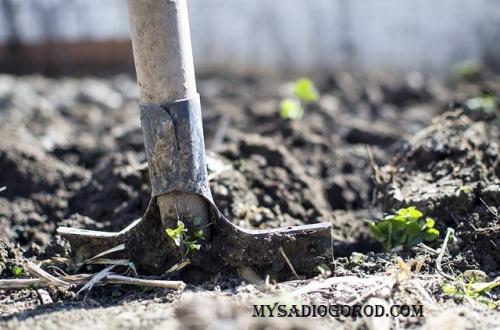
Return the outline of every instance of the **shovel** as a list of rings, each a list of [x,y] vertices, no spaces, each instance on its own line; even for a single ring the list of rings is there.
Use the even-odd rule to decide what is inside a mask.
[[[190,264],[181,271],[183,276],[205,277],[222,272],[233,273],[249,269],[260,276],[271,274],[278,278],[285,278],[292,274],[311,274],[316,266],[333,261],[331,223],[323,223],[267,230],[251,230],[238,227],[221,214],[213,201],[207,177],[200,102],[196,87],[186,0],[128,0],[129,17],[137,77],[140,93],[140,111],[152,191],[150,202],[143,217],[136,220],[120,232],[106,232],[60,227],[56,231],[69,241],[74,255],[81,259],[91,258],[110,250],[115,251],[112,256],[131,260],[141,272],[160,275]]]

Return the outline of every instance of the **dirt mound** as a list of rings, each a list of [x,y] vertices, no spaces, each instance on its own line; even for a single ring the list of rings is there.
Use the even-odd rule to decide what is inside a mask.
[[[113,153],[100,159],[93,170],[91,179],[83,185],[80,190],[71,197],[68,204],[71,211],[97,220],[100,228],[106,228],[107,230],[118,231],[126,227],[129,223],[143,215],[149,201],[150,195],[149,180],[147,167],[141,165],[135,153],[130,152]]]
[[[245,207],[241,200],[232,198],[228,200],[226,196],[218,195],[216,199],[218,203],[226,201],[231,203],[231,212],[233,216],[249,215],[253,222],[251,225],[257,227],[273,227],[329,221],[328,211],[329,207],[324,195],[317,192],[322,191],[321,183],[312,176],[307,174],[300,162],[282,145],[276,145],[271,138],[254,135],[232,133],[229,141],[219,153],[235,163],[238,171],[232,173],[242,173],[245,179],[239,187],[234,185],[231,188],[232,192],[251,191],[255,198],[249,206],[259,207],[263,216],[256,219],[247,213],[252,211],[239,208]],[[217,184],[214,184],[214,190],[218,193]]]
[[[383,181],[379,192],[385,211],[391,211],[410,205],[414,205],[434,217],[438,222],[438,226],[442,229],[449,227],[455,228],[457,236],[463,240],[462,246],[464,254],[470,257],[468,261],[489,272],[500,270],[500,207],[500,151],[497,138],[498,130],[482,122],[473,122],[468,117],[450,113],[449,117],[440,118],[431,126],[415,135],[389,165],[384,167],[381,174]]]

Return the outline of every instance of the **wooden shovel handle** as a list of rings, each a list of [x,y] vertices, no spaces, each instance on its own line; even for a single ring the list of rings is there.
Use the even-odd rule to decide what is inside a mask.
[[[197,94],[194,70],[188,14],[186,0],[128,0],[130,29],[136,69],[141,101],[145,103],[157,103],[168,102],[191,98]],[[177,220],[179,214],[184,218],[202,217],[204,223],[208,222],[209,212],[205,201],[200,196],[183,193],[172,193],[158,196],[158,204],[165,226],[169,227],[176,226]]]
[[[186,0],[128,0],[130,28],[135,64],[141,99],[144,103],[159,103],[169,101],[174,101],[189,98],[197,94],[194,70],[188,14]]]

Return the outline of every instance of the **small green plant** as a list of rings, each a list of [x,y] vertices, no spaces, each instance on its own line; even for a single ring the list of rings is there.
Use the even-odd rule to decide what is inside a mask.
[[[316,88],[311,80],[307,78],[301,78],[294,82],[292,89],[292,95],[281,100],[279,105],[279,109],[280,117],[284,119],[291,120],[299,120],[303,117],[304,113],[305,105],[318,101],[319,95]]]
[[[456,66],[455,71],[455,75],[460,78],[465,79],[470,79],[474,78],[478,76],[481,70],[481,65],[477,60],[469,59],[471,60],[467,60]]]
[[[186,252],[182,257],[186,257],[188,253],[201,250],[201,245],[200,240],[204,240],[204,233],[202,229],[198,228],[194,229],[190,234],[182,221],[178,221],[177,227],[173,228],[166,228],[166,235],[171,239],[172,239],[177,246],[185,246]],[[197,226],[201,225],[202,219],[198,217],[193,218],[193,225]]]
[[[12,266],[10,270],[14,277],[18,278],[23,276],[24,275],[24,271],[23,267],[15,265],[16,266]]]
[[[458,281],[453,283],[447,282],[442,283],[441,287],[444,293],[454,297],[466,299],[480,303],[492,308],[496,308],[500,306],[499,303],[494,301],[488,297],[489,292],[499,287],[500,287],[500,278],[490,282],[485,282],[485,277],[471,276],[466,276],[467,270]]]
[[[182,221],[178,221],[177,227],[172,229],[167,227],[166,232],[167,236],[174,241],[177,246],[180,246],[185,232],[187,231],[183,222]]]
[[[310,79],[306,78],[301,78],[296,81],[293,86],[293,92],[296,97],[301,101],[305,103],[309,103],[318,101],[319,96],[317,90],[314,84]]]
[[[280,108],[280,115],[282,119],[298,120],[302,118],[304,113],[304,109],[301,103],[297,100],[289,98],[286,98],[281,101],[279,106]]]
[[[498,105],[496,96],[487,94],[469,99],[464,102],[464,106],[467,110],[472,111],[477,111],[487,113],[494,113]]]
[[[425,241],[430,242],[435,241],[439,236],[439,231],[434,228],[435,220],[429,217],[423,219],[423,214],[413,206],[401,209],[396,212],[396,214],[388,215],[380,221],[370,223],[370,228],[376,239],[384,244],[384,250],[388,251],[399,246],[413,246]]]

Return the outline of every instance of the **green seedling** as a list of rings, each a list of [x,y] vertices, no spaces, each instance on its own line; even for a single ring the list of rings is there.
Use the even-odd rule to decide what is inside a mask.
[[[443,283],[441,287],[444,293],[454,297],[465,299],[483,304],[493,309],[499,307],[499,303],[494,301],[488,297],[489,292],[499,287],[500,287],[500,278],[489,282],[485,282],[486,279],[482,276],[466,276],[467,270],[456,283],[447,282]]]
[[[178,224],[176,228],[166,228],[166,235],[171,239],[172,239],[177,246],[185,246],[186,250],[185,258],[188,253],[201,250],[201,244],[199,240],[204,240],[204,231],[200,228],[196,228],[190,234],[182,221],[178,221]],[[200,226],[202,222],[202,219],[196,216],[193,220],[193,224],[196,226]]]
[[[280,110],[280,114],[281,118],[285,119],[294,120],[298,120],[302,118],[304,113],[304,109],[300,101],[294,99],[288,98],[286,98],[281,101],[279,106]]]
[[[318,100],[319,96],[316,88],[311,80],[307,78],[301,78],[294,83],[293,88],[293,93],[301,102],[308,103],[315,102]]]
[[[478,61],[474,60],[466,60],[457,66],[455,70],[455,75],[460,78],[465,79],[469,79],[474,78],[478,76],[481,70],[481,65]]]
[[[182,221],[178,221],[178,224],[176,228],[170,229],[172,228],[167,228],[166,231],[167,236],[174,241],[177,246],[180,246],[182,241],[183,241],[183,235],[184,237],[187,230],[185,227],[184,223]]]
[[[19,278],[23,276],[24,274],[24,270],[21,266],[17,266],[17,265],[10,268],[11,272],[15,278]]]
[[[471,98],[465,101],[464,106],[467,110],[472,111],[478,111],[490,114],[490,113],[494,113],[498,105],[496,96],[487,94],[477,97]]]
[[[201,245],[197,240],[193,240],[191,241],[185,241],[185,244],[188,249],[189,252],[198,251],[201,249]]]
[[[319,99],[319,95],[317,90],[313,83],[310,79],[306,78],[301,78],[294,82],[292,89],[292,95],[282,99],[279,105],[279,109],[280,117],[284,119],[291,120],[299,120],[303,117],[304,113],[305,106],[310,103],[315,102]]]
[[[439,231],[434,228],[435,220],[429,217],[423,219],[423,214],[413,206],[398,210],[396,214],[388,215],[380,221],[370,223],[370,228],[376,239],[384,245],[385,252],[399,246],[414,246],[423,242],[431,242],[436,240],[439,236]]]

